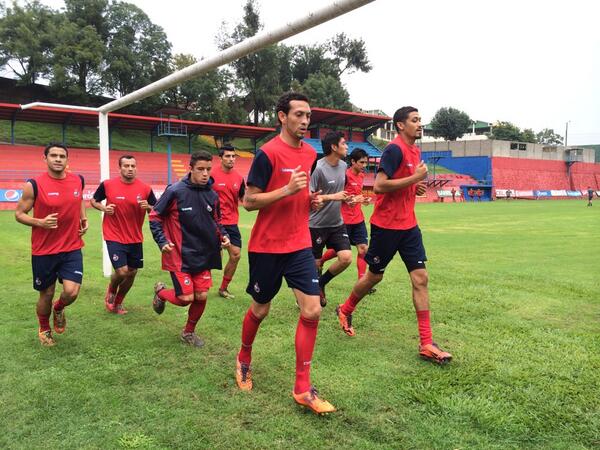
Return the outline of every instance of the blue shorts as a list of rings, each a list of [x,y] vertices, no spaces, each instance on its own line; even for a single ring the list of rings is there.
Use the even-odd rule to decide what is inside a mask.
[[[50,255],[32,255],[33,288],[39,292],[55,284],[57,277],[61,284],[64,279],[81,285],[83,274],[83,264],[82,251],[80,249],[68,252],[64,252]]]
[[[143,268],[143,243],[124,244],[113,241],[106,241],[107,249],[113,268],[116,269],[126,266],[132,269]]]
[[[356,224],[346,224],[346,228],[348,236],[349,236],[350,244],[356,246],[360,244],[368,244],[368,235],[366,226],[364,221]]]
[[[396,252],[398,252],[406,267],[408,272],[421,268],[425,269],[425,262],[427,259],[420,229],[416,226],[407,230],[397,230],[381,228],[371,223],[371,237],[370,244],[365,259],[369,266],[369,270],[375,274],[380,274],[384,272],[386,267],[393,258]]]
[[[225,225],[223,226],[229,237],[231,244],[231,245],[235,246],[239,248],[242,248],[242,240],[238,225]]]
[[[312,252],[314,259],[320,259],[322,256],[323,249],[326,245],[328,249],[333,249],[336,253],[345,250],[350,250],[351,247],[345,225],[341,225],[336,227],[314,228],[309,228],[312,242]]]
[[[297,289],[305,294],[319,296],[319,289],[317,268],[310,247],[295,252],[282,254],[248,252],[250,274],[249,281],[246,291],[257,302],[263,304],[269,303],[280,290],[283,277],[285,277],[288,287]]]

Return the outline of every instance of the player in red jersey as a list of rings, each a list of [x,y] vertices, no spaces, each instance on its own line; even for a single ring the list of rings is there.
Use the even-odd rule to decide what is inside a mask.
[[[165,308],[166,302],[179,306],[185,307],[189,305],[187,322],[180,336],[181,341],[193,347],[203,347],[204,341],[195,334],[195,328],[205,309],[208,291],[212,284],[211,269],[221,269],[221,247],[226,247],[230,245],[229,237],[220,223],[220,211],[218,195],[212,190],[213,180],[210,176],[212,165],[212,155],[205,151],[193,153],[190,159],[190,173],[180,181],[168,186],[150,214],[150,228],[154,238],[162,253],[162,269],[170,272],[174,288],[168,290],[163,282],[157,282],[154,287],[153,309],[158,314],[162,314]]]
[[[367,265],[364,258],[368,248],[368,235],[361,206],[370,204],[370,200],[369,196],[363,195],[364,171],[368,163],[368,156],[365,150],[360,148],[355,148],[350,155],[351,166],[347,169],[344,190],[349,196],[348,200],[341,205],[341,213],[351,245],[357,246],[357,263],[358,280],[362,277],[366,271]],[[328,249],[318,263],[320,269],[325,262],[335,257],[336,253],[334,249]],[[372,294],[376,289],[372,289]]]
[[[416,196],[424,193],[426,188],[427,166],[421,159],[421,153],[415,142],[422,134],[421,118],[416,107],[402,107],[395,112],[393,119],[398,135],[383,151],[374,187],[377,198],[374,211],[371,217],[371,242],[365,259],[369,265],[369,270],[355,285],[349,297],[343,305],[339,305],[336,311],[342,329],[348,336],[353,336],[352,315],[358,303],[375,285],[381,281],[386,267],[398,251],[408,271],[411,282],[413,303],[416,311],[420,341],[419,353],[421,357],[441,364],[448,363],[453,356],[442,350],[433,342],[430,321],[428,282],[428,274],[425,266],[426,256],[421,234],[414,211]]]
[[[104,212],[103,223],[103,235],[114,271],[108,285],[104,300],[106,309],[110,312],[123,315],[128,312],[123,306],[124,299],[134,282],[138,269],[143,267],[143,237],[142,228],[146,214],[156,202],[156,198],[150,186],[137,179],[137,168],[135,156],[125,155],[119,158],[119,176],[100,183],[90,203],[94,208]],[[106,205],[101,204],[102,200],[106,200]]]
[[[66,172],[68,160],[68,149],[62,144],[49,144],[44,150],[44,160],[47,164],[47,172],[27,181],[23,189],[23,194],[17,206],[15,216],[17,221],[32,228],[32,253],[33,287],[40,292],[36,310],[39,323],[38,337],[43,346],[54,346],[56,342],[53,337],[49,323],[50,316],[53,311],[53,325],[56,333],[63,334],[66,328],[66,319],[64,308],[75,301],[79,292],[83,276],[83,263],[81,249],[84,244],[82,238],[88,228],[88,223],[83,198],[84,181],[82,177]],[[63,285],[63,290],[58,300],[52,303],[57,278]],[[33,208],[33,216],[28,214]]]
[[[219,154],[221,163],[212,169],[211,174],[214,180],[213,189],[218,193],[221,209],[221,222],[229,236],[231,244],[227,249],[229,256],[228,261],[223,271],[223,278],[218,292],[221,297],[229,299],[236,298],[228,291],[228,287],[236,271],[241,255],[242,240],[238,225],[239,217],[238,206],[239,200],[243,198],[245,191],[245,183],[243,178],[234,168],[235,161],[237,156],[234,147],[230,145],[224,145],[219,150]]]
[[[279,290],[284,276],[288,285],[293,291],[300,308],[300,315],[295,336],[296,362],[296,381],[292,395],[296,402],[319,414],[336,411],[332,405],[319,397],[310,380],[310,369],[321,310],[317,269],[311,251],[311,237],[308,226],[311,204],[315,209],[322,204],[322,199],[308,190],[308,174],[316,158],[316,151],[302,140],[308,129],[311,113],[308,99],[303,95],[296,93],[286,93],[278,100],[276,111],[281,127],[280,134],[262,146],[255,156],[248,178],[248,187],[244,200],[244,206],[248,211],[259,210],[258,216],[252,230],[248,247],[250,278],[246,292],[254,298],[243,320],[242,333],[242,344],[236,360],[236,381],[241,390],[253,389],[251,361],[252,345],[261,322],[269,313],[271,301]]]

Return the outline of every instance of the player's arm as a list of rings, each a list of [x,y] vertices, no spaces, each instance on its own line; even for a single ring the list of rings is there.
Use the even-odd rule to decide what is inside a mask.
[[[427,166],[422,160],[417,166],[414,173],[407,177],[395,179],[392,178],[402,161],[402,153],[396,145],[391,144],[384,151],[381,157],[377,175],[375,181],[373,190],[375,194],[383,194],[406,188],[423,180],[427,177]]]
[[[229,247],[231,245],[230,238],[227,232],[221,222],[222,217],[219,198],[217,197],[213,210],[215,223],[217,227],[218,233],[219,238],[220,236],[220,242],[222,247],[225,248]]]
[[[106,199],[106,195],[104,183],[105,182],[101,182],[90,201],[91,206],[96,209],[104,213],[109,215],[113,215],[115,206],[114,204],[107,204],[105,205],[100,202]]]
[[[79,235],[81,236],[86,233],[89,227],[85,203],[82,199],[80,209],[80,222]]]
[[[139,207],[144,210],[148,212],[152,210],[153,205],[155,205],[157,201],[152,189],[150,189],[147,199],[140,200],[138,203]]]
[[[15,219],[20,223],[31,227],[35,226],[49,229],[58,228],[57,219],[58,213],[51,214],[42,219],[33,217],[28,214],[32,209],[35,202],[35,197],[34,188],[31,181],[27,181],[23,187],[23,192],[15,211]]]
[[[168,187],[153,208],[149,216],[149,224],[152,235],[161,252],[169,252],[173,250],[174,244],[168,240],[164,232],[163,223],[164,217],[168,216],[172,202],[174,199],[173,190]]]
[[[314,167],[311,174],[310,181],[310,191],[313,193],[318,193],[322,191],[325,183],[323,183],[324,179],[321,171],[319,166],[312,166]],[[348,196],[347,192],[344,190],[339,192],[331,194],[319,194],[316,196],[320,201],[322,203],[333,201],[343,201],[347,200]]]

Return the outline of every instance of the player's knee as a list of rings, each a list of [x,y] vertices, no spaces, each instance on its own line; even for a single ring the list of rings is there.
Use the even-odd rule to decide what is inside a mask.
[[[422,269],[418,269],[411,272],[410,276],[412,284],[415,289],[426,289],[428,285],[428,274],[426,270]]]
[[[194,301],[197,302],[206,302],[207,300],[207,294],[209,294],[205,291],[203,292],[199,291],[194,293]]]
[[[194,301],[194,294],[189,294],[185,295],[180,295],[176,297],[183,302],[185,302],[190,303]]]
[[[352,252],[350,251],[340,251],[342,252],[338,252],[338,259],[340,263],[347,267],[348,266],[352,263]]]
[[[138,269],[136,268],[130,268],[127,273],[127,276],[130,278],[135,278],[136,274],[137,276]]]
[[[254,300],[251,306],[251,310],[253,314],[257,319],[262,320],[269,314],[270,307],[270,303],[262,304],[255,301]]]
[[[318,320],[321,314],[322,308],[319,301],[312,302],[304,305],[301,311],[301,315],[307,319],[312,320]],[[309,302],[304,302],[307,303]]]
[[[75,301],[78,295],[79,291],[78,287],[77,289],[65,289],[61,295],[61,298],[65,301],[69,303]]]
[[[369,271],[366,272],[366,278],[369,285],[371,287],[379,283],[383,278],[384,274],[382,273],[374,273],[369,270]]]
[[[120,278],[126,278],[129,274],[129,269],[127,266],[123,266],[116,269],[115,270],[116,275]]]
[[[241,257],[241,252],[239,251],[235,251],[230,254],[230,261],[237,264],[240,261]]]
[[[368,248],[366,245],[362,244],[357,247],[358,256],[359,255],[364,257],[366,255]]]

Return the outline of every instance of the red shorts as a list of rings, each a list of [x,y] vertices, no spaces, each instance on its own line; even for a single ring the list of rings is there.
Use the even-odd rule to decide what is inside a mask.
[[[204,271],[192,274],[181,272],[170,272],[171,277],[175,291],[177,296],[186,295],[191,295],[195,292],[207,292],[212,285],[212,280],[211,273],[208,269]]]

